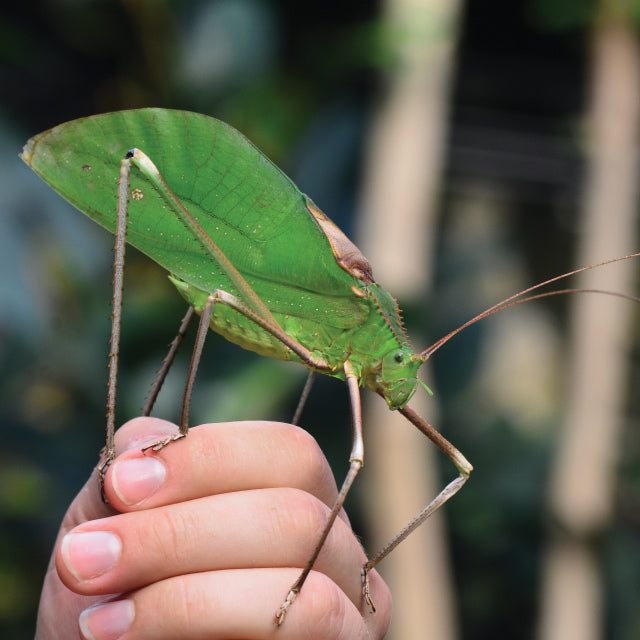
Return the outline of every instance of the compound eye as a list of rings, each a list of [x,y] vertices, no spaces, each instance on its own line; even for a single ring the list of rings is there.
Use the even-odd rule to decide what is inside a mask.
[[[400,352],[399,352],[395,354],[394,359],[397,363],[402,363],[404,360],[404,355]]]

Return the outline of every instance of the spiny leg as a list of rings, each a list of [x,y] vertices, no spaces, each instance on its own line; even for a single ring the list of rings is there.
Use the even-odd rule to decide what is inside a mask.
[[[237,289],[244,301],[244,305],[249,308],[271,326],[284,333],[278,324],[267,305],[256,293],[233,263],[224,253],[216,243],[168,186],[158,169],[150,158],[141,149],[131,149],[126,155],[164,198],[173,212],[186,228],[201,245]]]
[[[151,450],[158,451],[165,446],[172,442],[180,439],[186,437],[189,427],[189,417],[191,401],[195,379],[199,365],[214,306],[217,300],[214,294],[207,298],[207,301],[202,311],[195,343],[184,392],[182,408],[180,418],[179,433],[168,436],[155,443],[143,448],[143,451]]]
[[[318,371],[331,371],[332,367],[325,361],[312,354],[312,352],[282,330],[279,325],[275,324],[261,316],[250,308],[234,295],[222,290],[216,290],[213,294],[215,300],[237,311],[266,331],[297,355],[303,363]]]
[[[372,558],[363,566],[361,572],[363,597],[372,610],[376,611],[369,592],[369,572],[384,558],[391,552],[431,515],[454,495],[455,495],[468,479],[473,467],[459,451],[421,417],[408,407],[398,410],[452,460],[459,472],[459,476],[448,484],[418,515]]]
[[[222,290],[216,290],[208,298],[201,315],[197,336],[184,394],[179,433],[161,440],[144,448],[143,451],[152,450],[156,452],[171,442],[185,437],[188,431],[188,425],[190,404],[195,378],[214,305],[220,303],[234,309],[248,318],[264,329],[288,347],[307,364],[318,369],[328,369],[329,365],[323,361],[314,357],[310,351],[282,331],[279,326],[275,326],[260,316],[232,294]]]
[[[298,425],[300,419],[305,405],[317,375],[316,370],[310,370],[308,375],[295,411],[291,424]]]
[[[275,622],[279,627],[282,623],[289,608],[297,596],[313,567],[330,531],[332,526],[342,507],[349,491],[359,471],[363,465],[364,447],[363,440],[360,396],[357,376],[352,370],[349,362],[345,362],[346,381],[348,386],[352,410],[353,430],[352,448],[349,461],[350,466],[341,488],[316,545],[304,568],[296,581],[291,587],[284,602],[276,613]]]
[[[318,371],[331,371],[331,367],[327,362],[313,355],[311,351],[283,331],[278,325],[263,317],[232,294],[222,290],[216,290],[209,296],[202,312],[192,359],[186,385],[180,423],[180,432],[143,449],[157,451],[171,442],[185,436],[188,431],[188,422],[190,403],[195,378],[214,305],[221,303],[239,312],[276,338],[300,358],[302,362]],[[276,621],[279,626],[284,619],[287,610],[300,590],[321,550],[328,534],[363,463],[363,442],[361,409],[358,379],[349,362],[345,362],[344,368],[351,401],[354,433],[349,470],[312,555],[297,581],[292,587],[285,601],[276,614]]]
[[[189,417],[193,388],[204,345],[209,329],[210,322],[216,300],[214,296],[209,296],[203,310],[202,311],[191,362],[188,373],[180,419],[180,431],[185,437],[189,428]]]
[[[112,310],[112,322],[109,361],[106,442],[104,452],[104,458],[98,467],[99,484],[103,502],[107,502],[104,490],[104,480],[107,469],[115,457],[115,419],[116,397],[121,320],[124,266],[128,212],[128,196],[130,180],[130,160],[126,158],[121,161],[119,179],[114,264]]]
[[[331,370],[330,366],[284,332],[266,304],[257,294],[234,265],[169,187],[151,159],[141,149],[132,149],[126,155],[165,199],[167,204],[238,290],[241,299],[222,290],[215,290],[212,295],[220,302],[234,309],[263,328],[295,353],[306,364],[315,370]],[[304,402],[299,406],[300,410]]]
[[[177,334],[170,346],[169,351],[164,359],[161,367],[153,384],[148,396],[142,412],[143,416],[149,416],[168,373],[174,361],[179,348],[183,341],[195,313],[194,308],[190,306],[183,319]]]

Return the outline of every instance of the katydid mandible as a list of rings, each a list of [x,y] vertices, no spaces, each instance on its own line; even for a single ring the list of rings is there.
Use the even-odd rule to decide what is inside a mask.
[[[366,385],[384,398],[390,410],[398,410],[441,449],[455,465],[459,473],[418,516],[362,568],[363,599],[375,610],[369,591],[367,574],[406,537],[463,486],[473,468],[463,455],[407,405],[418,385],[417,368],[453,333],[418,355],[410,347],[395,299],[374,281],[371,266],[354,244],[276,167],[236,130],[214,118],[187,112],[158,109],[141,109],[93,116],[66,123],[31,138],[21,156],[33,170],[73,205],[117,236],[106,456],[100,468],[101,478],[115,454],[113,436],[115,425],[115,395],[125,239],[169,271],[169,277],[190,307],[152,393],[154,397],[194,311],[200,315],[200,324],[185,392],[178,435],[151,446],[155,450],[187,434],[190,396],[206,333],[209,328],[242,347],[273,358],[300,362],[312,371],[346,380],[351,403],[353,432],[349,469],[311,557],[276,613],[276,623],[280,625],[316,560],[364,459],[359,387]],[[290,260],[292,250],[305,254],[305,261]],[[506,306],[501,302],[472,321]],[[152,398],[144,411],[151,411]]]

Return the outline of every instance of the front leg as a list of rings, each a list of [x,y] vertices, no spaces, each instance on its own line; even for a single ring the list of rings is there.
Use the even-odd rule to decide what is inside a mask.
[[[363,598],[372,611],[376,610],[369,593],[369,572],[429,517],[455,494],[459,491],[468,479],[472,471],[473,467],[459,450],[455,447],[420,416],[407,406],[398,410],[404,416],[436,445],[441,451],[447,455],[457,468],[459,475],[442,489],[436,497],[403,529],[372,558],[362,567],[361,573]],[[377,391],[383,398],[385,397],[381,392]]]
[[[364,461],[364,445],[363,440],[361,406],[358,379],[348,360],[344,366],[352,409],[353,435],[352,448],[349,462],[350,466],[341,488],[314,549],[307,563],[296,581],[291,587],[283,603],[276,613],[275,618],[276,625],[280,626],[283,622],[287,612],[297,596],[313,567],[331,529],[343,505],[347,495]]]

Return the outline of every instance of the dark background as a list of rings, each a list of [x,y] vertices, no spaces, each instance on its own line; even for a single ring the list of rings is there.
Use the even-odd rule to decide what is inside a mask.
[[[378,38],[380,17],[378,3],[348,0],[304,4],[275,0],[38,2],[5,4],[0,11],[0,264],[2,268],[0,315],[1,428],[0,465],[0,635],[18,640],[32,636],[40,586],[62,513],[92,469],[103,440],[110,287],[111,239],[37,180],[17,156],[28,137],[64,121],[114,109],[156,106],[188,109],[213,115],[237,127],[291,176],[348,234],[352,234],[364,139],[389,60]],[[452,94],[435,286],[406,315],[430,343],[469,317],[468,310],[438,309],[453,280],[462,301],[472,296],[464,287],[465,274],[491,264],[498,251],[518,256],[531,283],[572,268],[583,163],[579,132],[584,114],[590,32],[594,3],[511,2],[470,0],[464,5]],[[484,328],[478,324],[434,359],[436,389],[444,410],[439,425],[480,471],[448,509],[461,630],[464,638],[532,638],[536,615],[544,521],[545,476],[557,438],[552,427],[533,436],[502,416],[488,417],[483,406],[483,431],[447,419],[447,406],[476,373]],[[621,463],[615,523],[592,543],[601,555],[606,587],[606,638],[628,640],[640,636],[640,474],[637,439],[637,403],[630,396],[625,454]],[[160,269],[131,250],[126,289],[119,421],[135,416],[184,309]],[[302,378],[289,368],[277,368],[275,389],[273,364],[212,338],[196,393],[195,420],[254,418],[289,419]],[[447,218],[451,202],[485,184],[488,204],[507,211],[508,226],[499,246],[472,247],[463,256],[447,253]],[[346,394],[335,381],[321,381],[305,417],[336,469],[343,469],[349,444]],[[175,420],[185,354],[156,412]],[[548,312],[563,336],[567,302],[554,299]],[[357,495],[350,508],[359,527]],[[637,364],[637,346],[628,356]]]

